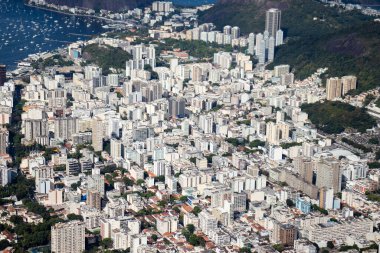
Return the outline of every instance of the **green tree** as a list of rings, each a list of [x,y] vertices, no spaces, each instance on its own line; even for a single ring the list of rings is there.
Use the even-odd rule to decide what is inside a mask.
[[[287,199],[286,202],[287,206],[290,207],[294,207],[295,206],[293,200],[289,199]]]
[[[277,244],[273,245],[273,248],[276,250],[280,252],[284,251],[284,246],[281,244]]]
[[[239,253],[251,253],[251,252],[250,248],[246,247],[243,247],[239,249]]]
[[[73,213],[71,213],[67,215],[68,220],[78,220],[83,221],[83,217],[82,215],[78,215]]]
[[[192,211],[192,213],[196,215],[197,217],[198,215],[202,210],[199,206],[195,206]]]
[[[332,241],[328,241],[327,243],[327,247],[331,249],[335,248],[334,247],[334,245]]]
[[[179,200],[182,202],[186,202],[188,198],[187,196],[181,196]]]
[[[0,250],[3,250],[9,246],[10,246],[10,242],[9,244],[8,240],[4,239],[2,240],[0,240]]]
[[[192,224],[188,224],[186,227],[186,228],[192,235],[195,231],[195,226]]]
[[[113,242],[111,238],[104,238],[100,243],[100,244],[103,248],[108,249],[112,248],[113,244]]]
[[[198,236],[194,234],[191,234],[188,241],[191,245],[195,246],[199,246],[200,244]]]

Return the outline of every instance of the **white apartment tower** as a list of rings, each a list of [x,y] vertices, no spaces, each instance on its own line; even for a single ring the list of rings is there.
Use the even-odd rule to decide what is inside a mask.
[[[240,37],[240,28],[236,26],[232,28],[231,31],[232,39],[236,39]]]
[[[66,223],[58,223],[54,225],[51,229],[51,251],[55,253],[82,253],[85,249],[85,223],[78,221],[73,221]]]
[[[280,28],[281,24],[281,12],[280,10],[275,8],[270,8],[266,13],[265,31],[267,31],[269,32],[269,36],[271,36],[275,37],[277,32]]]

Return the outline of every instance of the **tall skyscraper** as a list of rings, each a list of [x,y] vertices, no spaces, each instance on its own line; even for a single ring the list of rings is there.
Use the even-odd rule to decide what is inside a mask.
[[[351,90],[356,89],[357,85],[357,80],[356,76],[343,76],[342,79],[342,95],[348,94],[346,93]]]
[[[335,77],[327,79],[326,84],[326,99],[328,100],[332,100],[336,98],[340,98],[340,97],[345,95],[349,91],[353,89],[356,89],[357,85],[357,80],[356,76],[344,76],[341,78]]]
[[[271,36],[275,37],[278,30],[280,29],[281,25],[281,11],[277,9],[273,8],[270,8],[266,13],[265,31],[267,31],[269,32],[269,36]]]
[[[333,99],[341,97],[342,91],[342,82],[340,78],[334,77],[335,78],[331,78],[327,79],[326,86],[326,99],[329,100],[333,100]]]
[[[0,65],[0,86],[3,86],[6,80],[6,65]]]
[[[334,192],[332,188],[321,187],[319,193],[319,207],[320,207],[327,210],[333,209],[334,196]]]
[[[85,249],[85,223],[78,221],[73,221],[66,223],[58,223],[54,225],[51,229],[51,252],[56,253],[82,253]]]
[[[103,149],[103,123],[101,119],[96,117],[92,119],[92,145],[94,149],[95,152],[104,150]]]
[[[226,26],[224,26],[223,31],[224,34],[226,35],[230,35],[232,30],[232,27],[228,25]]]
[[[274,58],[275,42],[275,41],[274,37],[270,37],[269,39],[268,52],[268,60],[269,62],[273,62]]]
[[[170,98],[169,101],[169,115],[174,118],[181,117],[183,117],[185,114],[185,99],[183,98]]]
[[[240,28],[236,26],[232,28],[231,31],[232,39],[236,39],[240,37]]]
[[[324,159],[320,161],[317,165],[317,174],[316,185],[321,188],[321,187],[332,188],[334,191],[334,193],[340,192],[341,188],[342,177],[342,173],[340,169],[340,165],[338,160],[332,159],[328,158],[330,159]]]
[[[280,28],[276,33],[276,38],[275,36],[276,42],[276,46],[282,45],[283,43],[283,37],[284,35],[282,30]]]
[[[248,39],[248,50],[249,54],[254,55],[255,47],[255,35],[254,33],[250,33]]]
[[[256,55],[259,59],[259,63],[263,64],[265,61],[265,44],[264,37],[262,33],[258,33],[256,36],[256,40],[255,53]]]
[[[0,155],[2,155],[7,154],[7,150],[9,143],[9,132],[8,130],[4,128],[0,128]]]

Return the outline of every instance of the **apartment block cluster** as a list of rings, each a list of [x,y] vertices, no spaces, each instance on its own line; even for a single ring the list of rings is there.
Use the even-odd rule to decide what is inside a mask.
[[[7,165],[12,161],[10,154],[10,132],[7,126],[9,126],[12,120],[12,112],[14,104],[15,83],[11,80],[7,81],[6,70],[6,65],[0,65],[0,129],[0,185],[5,186],[10,183],[11,183],[16,174],[15,170]]]
[[[220,45],[228,45],[242,47],[248,47],[248,53],[257,57],[259,64],[263,64],[274,60],[275,47],[284,44],[284,34],[281,28],[281,11],[273,8],[266,11],[265,29],[264,33],[257,33],[259,34],[250,33],[249,36],[242,37],[241,34],[240,28],[236,26],[232,27],[228,25],[224,27],[222,32],[212,30],[214,29],[213,24],[203,24],[190,30],[186,31],[186,40],[199,40],[210,43],[216,43]]]
[[[250,55],[237,52],[217,52],[210,62],[191,60],[174,50],[170,53],[156,53],[157,45],[109,38],[99,38],[84,42],[72,43],[61,56],[75,61],[72,66],[54,66],[40,72],[31,72],[29,81],[22,86],[21,98],[24,102],[21,118],[22,145],[41,144],[49,151],[32,150],[21,159],[20,169],[26,177],[34,179],[36,188],[34,199],[60,217],[67,220],[70,214],[80,215],[82,219],[58,223],[51,227],[51,251],[59,253],[78,253],[95,246],[99,240],[110,241],[109,250],[128,250],[133,253],[174,252],[240,252],[250,248],[251,252],[276,252],[281,245],[287,252],[316,253],[318,248],[350,246],[369,252],[380,239],[380,233],[374,229],[380,222],[379,203],[370,200],[366,193],[380,190],[380,171],[367,165],[373,155],[355,152],[331,136],[319,132],[310,122],[308,114],[301,110],[301,105],[339,97],[356,88],[356,78],[351,76],[328,80],[324,89],[321,78],[327,69],[319,69],[304,81],[296,80],[289,65],[278,65],[272,70],[254,68]],[[280,27],[281,11],[271,8],[266,15],[266,26],[264,34],[250,35],[247,41],[248,51],[258,57],[260,65],[272,60],[274,47],[283,43]],[[81,55],[81,48],[91,43],[116,47],[130,53],[132,57],[121,72],[106,71],[94,64],[86,64]],[[12,79],[0,87],[1,102],[0,159],[1,183],[5,185],[12,180],[6,173],[9,131],[6,127],[11,121],[14,94],[17,84]],[[241,38],[239,28],[226,26],[221,34],[232,40]],[[156,1],[152,7],[155,12],[171,12],[171,4]],[[43,222],[42,216],[24,213],[24,219],[37,224]],[[194,32],[199,39],[209,39],[210,30]],[[167,61],[158,67],[157,61]]]
[[[327,100],[332,100],[340,98],[346,95],[349,91],[354,90],[357,88],[357,80],[356,76],[344,76],[340,78],[336,77],[335,77],[327,79],[326,86],[326,96]]]

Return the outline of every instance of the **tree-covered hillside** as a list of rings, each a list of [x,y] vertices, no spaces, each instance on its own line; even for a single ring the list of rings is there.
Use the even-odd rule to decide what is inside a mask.
[[[83,58],[89,63],[94,63],[102,68],[104,75],[108,73],[110,68],[119,69],[124,69],[127,61],[133,58],[129,53],[125,51],[120,48],[116,48],[105,45],[91,44],[83,47]]]
[[[310,121],[315,124],[317,128],[327,133],[332,134],[337,134],[343,132],[347,128],[351,128],[355,129],[360,132],[364,132],[369,129],[376,125],[376,121],[368,114],[365,108],[361,108],[352,106],[341,102],[336,102],[326,101],[323,103],[306,104],[302,105],[302,110],[308,113]]]
[[[199,15],[202,22],[213,22],[220,30],[223,25],[238,25],[245,34],[263,32],[265,19],[265,11],[270,8],[275,7],[282,10],[282,25],[286,38],[286,44],[276,49],[275,62],[270,67],[279,64],[290,64],[298,78],[305,78],[318,68],[325,67],[329,68],[328,76],[340,76],[352,74],[358,76],[358,91],[367,90],[379,86],[380,82],[380,72],[378,66],[380,55],[378,51],[380,47],[380,22],[375,22],[373,17],[366,16],[356,11],[347,11],[335,7],[333,8],[316,1],[310,0],[233,0],[229,1],[221,0],[219,4]]]

